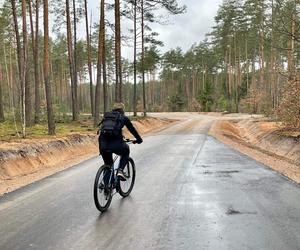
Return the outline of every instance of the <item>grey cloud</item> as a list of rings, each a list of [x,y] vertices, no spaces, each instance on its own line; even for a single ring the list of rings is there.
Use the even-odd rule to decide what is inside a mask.
[[[170,25],[160,25],[156,24],[152,26],[153,30],[159,33],[159,39],[164,42],[165,45],[162,51],[166,51],[172,48],[180,47],[184,50],[189,49],[193,44],[201,41],[205,38],[205,34],[209,32],[214,24],[214,18],[216,14],[220,4],[222,3],[222,0],[179,0],[178,2],[183,5],[187,5],[187,11],[185,14],[173,16],[170,16]],[[93,13],[93,20],[96,21],[99,19],[99,1],[91,0],[89,2],[89,8]],[[128,58],[132,58],[132,48],[128,48],[124,47],[122,52],[123,56]],[[132,22],[128,22],[123,23],[122,32],[127,33],[130,26]],[[83,37],[85,35],[84,30],[84,25],[82,25],[80,32]]]
[[[186,0],[181,2],[187,6],[187,13],[182,15],[176,16],[171,17],[171,21],[173,25],[164,27],[158,26],[155,27],[156,31],[160,33],[160,37],[164,42],[166,46],[166,50],[171,48],[180,47],[184,50],[186,50],[191,47],[192,44],[197,43],[201,41],[205,38],[205,34],[209,32],[214,24],[214,18],[220,5],[223,0]]]

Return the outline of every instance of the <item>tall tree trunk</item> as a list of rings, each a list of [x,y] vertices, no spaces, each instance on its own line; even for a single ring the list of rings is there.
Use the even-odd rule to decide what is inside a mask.
[[[28,1],[29,8],[30,26],[31,30],[32,50],[34,67],[34,71],[35,89],[35,120],[34,118],[35,123],[39,123],[40,111],[40,101],[39,84],[39,80],[38,59],[38,49],[39,43],[38,39],[39,19],[39,0],[36,0],[36,31],[34,31],[33,19],[32,6],[32,0]]]
[[[121,55],[121,33],[120,14],[120,0],[115,0],[115,51],[116,71],[116,86],[115,101],[118,102],[122,102],[122,74]]]
[[[240,46],[238,49],[237,69],[237,77],[236,94],[236,111],[238,114],[239,110],[239,102],[240,98],[239,93],[239,89],[241,86],[241,81],[242,83],[241,76],[241,57]]]
[[[253,98],[253,113],[256,114],[257,112],[257,102],[256,97],[257,99],[257,90],[256,77],[255,60],[255,51],[253,54],[251,70],[252,70],[251,79],[251,85],[253,93],[252,92]]]
[[[229,69],[228,56],[228,52],[227,48],[226,48],[224,60],[224,64],[225,68],[224,71],[225,75],[224,73],[225,78],[224,76],[225,80],[225,87],[227,98],[231,97],[230,96],[229,91]]]
[[[74,70],[75,72],[74,65],[74,60],[72,36],[71,24],[70,13],[70,7],[69,0],[66,0],[66,10],[67,34],[68,54],[68,58],[70,71],[71,85],[71,89],[72,109],[72,114],[73,120],[77,120],[77,110],[76,106],[77,106],[75,91],[74,74],[75,76]]]
[[[196,82],[195,71],[193,68],[192,73],[192,99],[193,101],[196,100]]]
[[[239,48],[237,49],[236,33],[235,32],[233,37],[234,47],[234,69],[235,77],[234,88],[235,106],[235,112],[238,113],[239,107],[239,95],[240,77],[240,53]]]
[[[2,75],[2,71],[0,71],[0,122],[4,122],[5,121],[4,112],[4,107],[3,98],[2,87],[3,79]]]
[[[14,123],[15,130],[18,137],[20,137],[19,131],[17,127],[16,115],[15,110],[15,100],[13,92],[13,71],[12,54],[12,49],[10,46],[9,57],[9,72],[8,74],[8,69],[6,61],[6,50],[4,47],[4,57],[5,61],[6,69],[8,76],[8,84],[9,84],[8,88],[10,99],[12,110],[13,119]],[[5,47],[5,42],[4,45]]]
[[[187,102],[187,111],[190,111],[191,103],[190,88],[190,78],[188,77],[182,76],[182,78],[184,86],[185,94]],[[189,73],[183,71],[183,74],[187,75]]]
[[[87,50],[88,58],[88,67],[90,86],[90,97],[91,113],[93,117],[94,115],[94,101],[93,86],[92,69],[91,54],[90,37],[89,29],[88,16],[87,0],[84,0],[85,10],[86,29]]]
[[[201,89],[201,90],[204,95],[205,91],[205,68],[203,56],[202,57],[202,63],[201,61],[202,66],[201,64],[202,74]],[[230,66],[229,64],[228,71],[230,67]],[[228,77],[228,79],[231,79],[229,77]],[[229,80],[228,80],[228,82],[231,81]],[[229,76],[229,74],[227,75]],[[229,87],[229,83],[228,84]]]
[[[260,41],[259,39],[260,43],[259,45],[260,49],[260,75],[259,73],[260,79],[260,85],[263,90],[266,90],[266,87],[264,83],[264,70],[265,66],[264,55],[264,34],[263,29],[261,29],[260,34]]]
[[[137,0],[134,0],[134,63],[133,61],[134,67],[134,85],[133,102],[133,108],[134,116],[137,116]]]
[[[261,89],[266,92],[267,88],[265,85],[264,77],[265,65],[265,58],[264,49],[265,45],[264,36],[264,6],[262,6],[262,11],[261,9],[259,28],[260,26],[259,35],[259,43],[260,61],[260,72],[259,76],[260,86]],[[264,4],[264,1],[262,1],[262,4]]]
[[[52,105],[51,90],[49,68],[49,36],[48,15],[48,0],[44,0],[44,60],[43,64],[44,74],[44,78],[46,97],[47,108],[48,128],[48,134],[50,135],[54,135],[55,133],[55,126],[54,115]]]
[[[3,54],[5,70],[6,77],[7,83],[8,98],[10,106],[10,108],[13,112],[13,116],[14,114],[14,104],[12,100],[12,93],[10,88],[11,84],[10,77],[10,73],[8,69],[7,58],[7,56],[5,42],[3,44]],[[0,97],[1,99],[1,94]]]
[[[118,12],[117,8],[119,1],[117,0],[115,0],[115,102],[119,102],[119,91],[120,93],[119,84],[119,76],[118,57],[118,53],[117,30],[117,22],[118,16],[117,12]]]
[[[295,61],[294,57],[295,53],[295,38],[296,20],[296,4],[294,0],[293,5],[293,7],[291,19],[291,26],[290,37],[288,43],[288,68],[289,78],[290,80],[294,80],[295,76]]]
[[[26,129],[27,123],[26,106],[27,100],[26,96],[27,92],[26,88],[27,88],[26,76],[27,58],[27,32],[26,13],[26,0],[22,0],[21,4],[22,8],[22,26],[23,40],[22,59],[22,76],[21,74],[22,82],[22,107],[23,119],[23,123],[22,127],[23,137],[26,137]]]
[[[147,114],[146,103],[146,99],[145,82],[145,76],[144,61],[145,57],[144,34],[144,0],[141,0],[141,17],[142,21],[141,21],[142,39],[142,53],[141,58],[142,75],[142,79],[143,97],[143,113],[145,117]]]
[[[17,15],[16,4],[15,0],[11,0],[12,10],[13,15],[14,27],[16,37],[17,49],[18,72],[19,84],[19,86],[21,90],[21,103],[22,111],[21,115],[22,119],[22,129],[23,137],[27,136],[26,135],[26,128],[24,123],[25,119],[25,115],[24,117],[25,111],[25,107],[24,103],[25,99],[24,94],[25,94],[24,87],[25,85],[23,75],[23,69],[24,71],[23,64],[23,55],[21,43],[19,30],[18,25]]]
[[[96,82],[95,101],[95,109],[94,124],[95,128],[99,123],[100,119],[100,105],[101,79],[101,72],[102,52],[103,54],[102,47],[102,40],[101,42],[102,36],[101,31],[101,27],[99,27],[98,44],[97,64],[97,78]],[[102,15],[101,10],[100,13],[100,24],[101,26]]]
[[[23,33],[23,50],[24,66],[23,64],[24,70],[23,74],[25,86],[24,88],[25,94],[25,121],[24,126],[28,127],[31,126],[31,87],[29,79],[28,70],[28,51],[27,22],[27,13],[26,0],[22,0],[22,13]]]
[[[247,37],[245,40],[245,55],[246,59],[245,57],[246,63],[246,90],[248,94],[249,88],[249,68],[250,66],[248,56],[248,46]]]
[[[105,32],[105,1],[103,0],[101,0],[101,11],[100,30],[100,35],[102,55],[102,68],[103,86],[103,98],[104,108],[104,112],[107,112],[108,110],[108,98],[107,85],[106,66],[106,56]]]
[[[78,78],[77,59],[77,19],[76,6],[76,2],[77,1],[73,0],[73,15],[74,41],[73,59],[74,65],[74,102],[75,102],[74,106],[76,115],[75,116],[74,120],[78,120],[79,109],[78,108]]]
[[[79,71],[78,74],[79,81],[77,82],[79,83],[78,90],[78,98],[79,96],[78,102],[78,106],[79,110],[83,110],[84,106],[83,99],[83,86],[81,85],[82,81],[82,71]]]
[[[61,68],[60,83],[60,103],[63,104],[63,96],[65,96],[64,93],[63,84],[64,86],[63,82],[64,84],[64,61],[62,57],[61,59]]]
[[[38,61],[39,55],[39,10],[40,0],[36,0],[36,18],[35,37],[34,56],[34,64],[35,84],[35,123],[39,123],[40,117],[40,82],[39,77],[40,79],[39,72],[39,59]]]
[[[271,35],[270,48],[271,60],[270,65],[271,69],[270,73],[271,75],[270,92],[270,96],[272,100],[272,106],[273,110],[276,106],[275,97],[276,94],[275,89],[276,82],[275,81],[275,61],[276,63],[274,44],[274,16],[275,12],[274,7],[274,0],[272,0],[271,3],[271,12],[272,10],[271,17]]]
[[[18,19],[17,21],[18,16],[17,15],[16,4],[15,0],[11,0],[12,10],[14,24],[14,28],[16,37],[17,49],[17,58],[18,64],[19,80],[21,89],[23,89],[23,77],[22,79],[23,72],[22,74],[23,66],[22,49],[21,45],[20,36],[18,25]]]
[[[232,53],[231,46],[229,46],[228,59],[228,66],[229,64],[228,71],[228,83],[229,95],[230,101],[232,98]]]

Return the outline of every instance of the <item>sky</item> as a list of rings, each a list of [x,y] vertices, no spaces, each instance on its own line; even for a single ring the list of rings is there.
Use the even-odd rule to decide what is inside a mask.
[[[167,26],[160,26],[156,25],[155,30],[160,34],[160,38],[165,44],[166,49],[181,47],[184,51],[190,48],[192,44],[197,43],[201,41],[205,38],[205,34],[209,32],[214,25],[214,18],[217,13],[220,3],[221,5],[222,0],[181,0],[179,2],[187,6],[187,10],[185,14],[173,16],[170,16],[170,20],[172,24]]]
[[[159,33],[158,39],[164,42],[164,47],[160,50],[163,52],[173,48],[180,47],[185,51],[189,49],[193,44],[202,41],[214,25],[214,17],[216,16],[219,6],[222,2],[222,0],[178,0],[179,5],[186,5],[187,9],[185,14],[178,15],[169,17],[169,25],[152,25],[153,31]],[[95,0],[88,0],[89,8],[93,13],[94,18],[98,18],[99,1]],[[128,48],[124,47],[122,53],[125,58],[132,58],[132,48]],[[132,22],[126,21],[122,25],[123,32],[127,32],[130,27],[131,29]],[[80,28],[84,31],[84,27]]]
[[[198,43],[204,39],[206,34],[210,31],[214,24],[214,18],[217,13],[219,6],[222,2],[222,0],[178,0],[179,5],[186,5],[187,9],[185,14],[173,16],[169,16],[169,25],[160,25],[158,24],[152,25],[153,31],[159,33],[158,39],[164,43],[164,47],[160,50],[164,52],[173,48],[180,47],[184,51],[188,50],[194,43]],[[88,7],[90,12],[92,12],[93,22],[99,22],[99,0],[88,0]],[[122,20],[122,32],[127,33],[130,28],[132,28],[132,21],[126,20]],[[131,58],[133,53],[132,48],[124,47],[122,49],[122,56],[126,58]],[[83,19],[81,23],[78,27],[79,30],[78,35],[83,38],[85,37],[85,28]],[[4,0],[0,0],[0,4],[1,6]],[[49,5],[51,8],[51,0],[49,0]],[[105,2],[113,2],[113,0],[108,0]],[[50,24],[53,23],[54,20],[50,20]]]

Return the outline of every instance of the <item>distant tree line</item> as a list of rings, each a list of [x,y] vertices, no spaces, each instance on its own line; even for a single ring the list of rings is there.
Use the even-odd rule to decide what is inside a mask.
[[[97,21],[93,22],[92,17],[88,10],[88,0],[54,0],[49,3],[47,0],[5,0],[3,5],[0,9],[0,58],[0,122],[4,122],[7,117],[14,121],[17,133],[21,123],[23,136],[26,137],[26,128],[47,121],[49,135],[55,134],[55,123],[71,112],[73,121],[78,121],[80,113],[90,113],[94,120],[95,127],[99,122],[101,113],[107,111],[113,102],[126,102],[136,115],[138,99],[142,99],[143,104],[142,111],[146,114],[145,72],[144,67],[146,44],[155,43],[154,34],[148,24],[161,21],[157,11],[163,9],[172,14],[179,14],[185,12],[185,6],[179,6],[176,0],[129,0],[99,1],[100,13],[99,17],[94,17]],[[126,18],[132,20],[133,37],[124,37],[122,30],[122,21]],[[133,48],[134,52],[133,64],[122,57],[122,48],[125,43]],[[86,33],[86,39],[78,39],[78,26],[82,21],[85,25]],[[143,92],[137,94],[137,77],[142,79]],[[106,17],[108,12],[114,12],[114,19],[111,23]],[[49,18],[55,19],[54,26],[49,28]],[[134,79],[134,84],[129,86],[129,80]],[[53,28],[54,37],[50,37],[51,32],[50,28]]]
[[[175,15],[184,13],[186,8],[178,4],[176,0],[131,0],[99,1],[100,17],[92,17],[88,10],[88,0],[52,0],[48,8],[47,0],[6,0],[0,11],[0,122],[10,119],[14,121],[16,127],[22,125],[24,137],[27,127],[48,121],[49,134],[55,134],[55,124],[71,113],[73,121],[79,120],[79,113],[89,113],[93,118],[95,127],[99,122],[101,113],[107,111],[114,102],[125,102],[128,111],[133,111],[135,116],[139,110],[146,115],[146,111],[219,111],[261,113],[274,116],[285,122],[289,127],[300,128],[300,100],[299,61],[299,0],[224,0],[215,18],[215,25],[203,41],[196,43],[186,52],[179,48],[172,49],[162,54],[159,49],[164,44],[158,40],[159,35],[151,27],[153,23],[165,24],[167,20],[161,16],[161,9]],[[133,49],[133,58],[129,59],[122,58],[122,50],[125,45]],[[128,36],[121,25],[125,19],[131,20],[132,28]],[[49,36],[48,15],[55,18],[53,30],[55,37]],[[85,25],[85,39],[78,39],[78,26],[82,21]],[[107,17],[111,11],[114,21],[109,21]]]
[[[146,53],[148,60],[146,67],[149,80],[147,86],[149,109],[155,111],[220,111],[262,113],[273,115],[283,121],[289,126],[300,128],[300,95],[299,62],[300,37],[299,28],[299,1],[293,0],[224,0],[215,18],[215,25],[204,41],[194,45],[185,53],[179,48],[170,50],[161,56],[154,46],[147,48]],[[158,81],[154,76],[159,72]]]

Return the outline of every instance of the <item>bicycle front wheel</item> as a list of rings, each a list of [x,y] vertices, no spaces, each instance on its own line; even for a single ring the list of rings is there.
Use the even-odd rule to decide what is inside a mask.
[[[111,173],[111,170],[109,166],[105,165],[101,167],[100,168],[96,175],[94,185],[94,201],[97,209],[101,212],[103,212],[107,210],[110,205],[112,198],[112,192],[109,181]]]
[[[129,160],[123,171],[124,174],[126,178],[126,181],[118,181],[118,190],[119,194],[123,197],[128,197],[131,192],[133,188],[135,181],[136,172],[135,169],[135,164],[132,158],[129,158]]]

